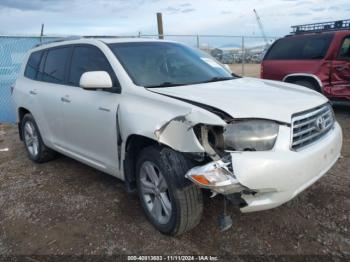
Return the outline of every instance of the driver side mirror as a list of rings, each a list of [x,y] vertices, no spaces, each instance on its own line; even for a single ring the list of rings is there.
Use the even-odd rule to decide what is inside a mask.
[[[85,89],[109,89],[113,87],[113,85],[112,80],[109,74],[105,71],[89,71],[91,72],[87,72],[83,73],[80,79],[80,87],[84,88]]]

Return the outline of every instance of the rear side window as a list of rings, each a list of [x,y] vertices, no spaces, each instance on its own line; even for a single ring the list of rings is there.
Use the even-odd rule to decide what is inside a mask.
[[[66,64],[69,52],[69,48],[67,47],[63,47],[61,48],[49,49],[47,55],[45,64],[42,77],[42,81],[59,84],[63,84],[65,81],[65,72]]]
[[[333,37],[333,34],[322,34],[318,35],[309,35],[290,37],[286,37],[281,39],[274,43],[266,55],[264,60],[302,60],[319,59],[323,59],[326,54]]]
[[[30,56],[27,63],[24,74],[27,77],[34,80],[37,79],[38,72],[43,52],[41,51],[36,51],[38,52],[33,52]]]
[[[350,59],[350,36],[349,36],[345,38],[342,44],[339,54],[339,58],[344,59]]]
[[[91,46],[78,46],[74,48],[71,63],[70,73],[69,75],[68,82],[70,85],[79,86],[80,79],[83,73],[90,71],[104,71],[108,72],[112,79],[114,79],[114,74],[112,69],[107,59],[104,55],[98,48]]]

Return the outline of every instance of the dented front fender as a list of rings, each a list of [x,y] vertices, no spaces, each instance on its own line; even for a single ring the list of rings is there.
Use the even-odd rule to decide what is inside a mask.
[[[123,142],[122,147],[122,160],[125,156],[126,146],[129,137],[136,135],[149,138],[161,144],[164,144],[177,151],[187,153],[203,153],[207,151],[200,142],[194,131],[193,127],[199,124],[215,126],[226,126],[226,122],[217,115],[207,110],[185,102],[162,95],[144,89],[124,97],[119,106],[118,121],[118,125],[120,129],[121,138]]]
[[[180,152],[190,152],[195,153],[206,152],[206,148],[199,141],[195,133],[194,132],[193,127],[198,124],[212,125],[221,126],[225,126],[226,122],[217,117],[213,118],[208,116],[200,111],[193,109],[186,114],[177,116],[162,124],[158,126],[154,132],[156,138],[159,143],[165,144]]]

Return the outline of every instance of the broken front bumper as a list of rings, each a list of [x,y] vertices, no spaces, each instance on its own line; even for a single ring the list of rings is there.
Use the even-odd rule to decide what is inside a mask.
[[[290,149],[290,128],[285,126],[281,126],[277,140],[274,149],[270,151],[250,152],[231,152],[233,172],[235,179],[232,183],[235,183],[234,187],[226,187],[231,189],[241,187],[249,190],[241,190],[241,195],[247,205],[240,209],[243,212],[250,212],[270,209],[278,206],[288,201],[311,185],[326,173],[335,163],[340,156],[342,141],[342,132],[338,123],[335,123],[334,127],[329,133],[313,144],[297,152]],[[220,187],[215,187],[214,191],[225,194],[229,193],[224,190],[220,192]],[[257,193],[251,194],[245,194],[252,191]]]

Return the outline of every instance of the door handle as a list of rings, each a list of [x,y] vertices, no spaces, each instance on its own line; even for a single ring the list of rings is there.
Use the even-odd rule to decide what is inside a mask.
[[[103,107],[99,107],[98,109],[102,111],[109,112],[110,112],[110,109]]]
[[[61,97],[61,101],[63,102],[70,103],[71,101],[66,97]]]
[[[32,95],[37,95],[37,94],[36,90],[31,90],[28,92]]]

